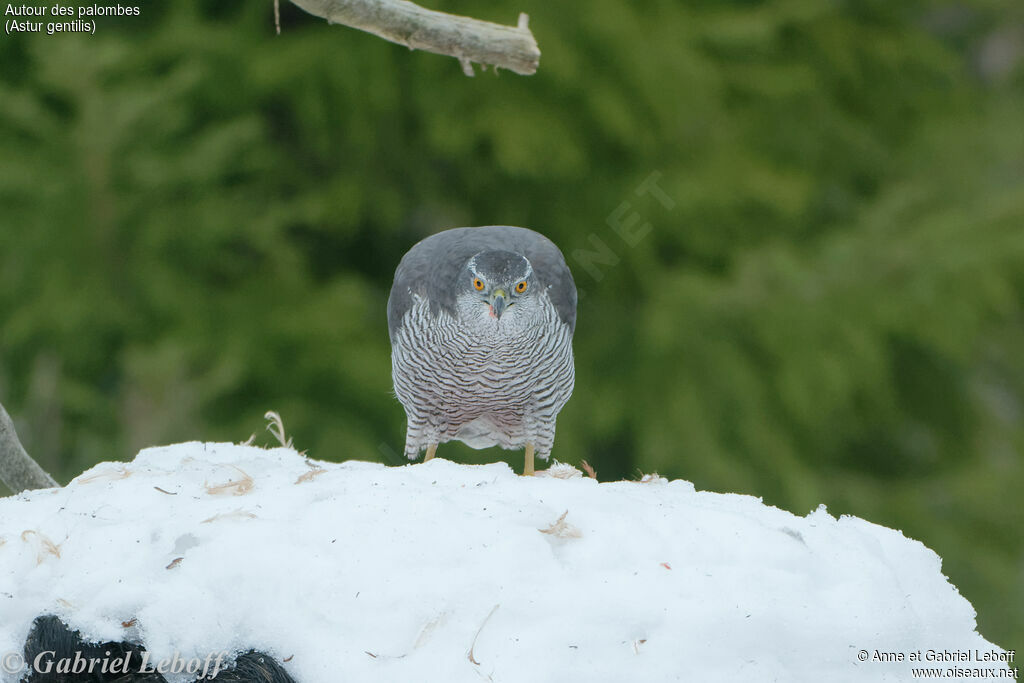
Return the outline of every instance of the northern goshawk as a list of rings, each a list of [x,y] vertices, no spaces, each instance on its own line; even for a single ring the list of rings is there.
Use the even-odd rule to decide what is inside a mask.
[[[576,318],[577,294],[573,278],[559,249],[545,236],[525,228],[506,226],[454,228],[425,238],[410,249],[398,264],[388,303],[394,390],[408,417],[405,454],[411,461],[426,447],[425,461],[433,457],[438,444],[457,439],[476,449],[497,445],[507,449],[525,448],[524,474],[534,474],[534,454],[546,459],[552,450],[557,415],[569,398],[575,385],[572,340]]]

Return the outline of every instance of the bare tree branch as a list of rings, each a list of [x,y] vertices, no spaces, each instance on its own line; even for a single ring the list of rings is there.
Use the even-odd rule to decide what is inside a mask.
[[[0,480],[15,493],[19,493],[24,490],[56,487],[60,485],[36,463],[28,454],[23,447],[18,438],[12,422],[4,407],[0,403]]]
[[[530,75],[536,72],[541,52],[527,25],[528,15],[520,14],[518,26],[512,27],[426,9],[406,0],[291,0],[294,4],[311,14],[327,19],[331,23],[342,24],[368,32],[395,43],[457,58],[467,75],[473,75],[471,63],[475,62],[509,70],[519,74]]]

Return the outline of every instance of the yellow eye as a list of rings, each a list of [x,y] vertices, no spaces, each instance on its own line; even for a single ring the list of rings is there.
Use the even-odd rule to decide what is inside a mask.
[[[524,279],[516,285],[515,290],[518,293],[522,293],[526,291],[527,287],[527,283]]]
[[[479,278],[475,278],[473,281],[473,285],[475,289],[479,291],[484,289],[484,285],[483,281]]]

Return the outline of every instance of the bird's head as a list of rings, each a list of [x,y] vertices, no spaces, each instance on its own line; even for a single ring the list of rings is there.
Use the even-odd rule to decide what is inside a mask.
[[[517,326],[529,321],[538,311],[540,287],[530,262],[525,256],[515,252],[499,250],[486,250],[478,253],[468,260],[460,275],[456,285],[459,314],[465,322],[491,327],[500,326]]]

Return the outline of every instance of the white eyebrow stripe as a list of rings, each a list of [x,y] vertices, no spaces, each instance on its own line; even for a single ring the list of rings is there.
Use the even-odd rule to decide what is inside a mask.
[[[529,260],[524,258],[525,261],[526,259],[527,267],[526,272],[522,279],[524,279],[528,278],[532,273],[533,272],[532,265],[529,261]]]

